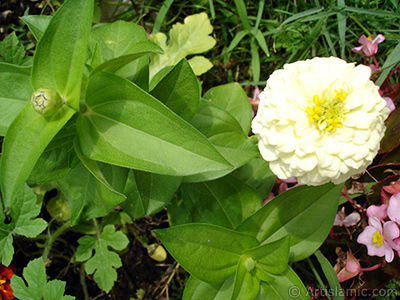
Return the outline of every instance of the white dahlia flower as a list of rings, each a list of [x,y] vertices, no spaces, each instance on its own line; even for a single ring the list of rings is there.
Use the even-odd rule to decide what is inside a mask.
[[[338,58],[319,58],[287,64],[281,69],[274,72],[268,80],[266,88],[259,96],[260,102],[257,114],[252,123],[252,130],[259,139],[258,147],[263,158],[270,162],[270,168],[281,180],[296,176],[300,184],[313,185],[321,185],[330,181],[336,184],[346,181],[350,176],[365,171],[377,153],[385,130],[384,122],[390,111],[386,106],[386,101],[379,95],[378,88],[369,78],[372,72],[369,67],[346,62]]]

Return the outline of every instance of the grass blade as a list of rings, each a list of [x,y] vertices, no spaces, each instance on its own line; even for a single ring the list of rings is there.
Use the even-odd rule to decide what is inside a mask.
[[[154,34],[160,31],[160,29],[167,13],[174,0],[165,0],[162,5],[159,11],[156,19],[154,25],[152,32]]]
[[[346,24],[346,13],[343,9],[345,8],[345,1],[343,0],[337,0],[337,4],[340,9],[341,9],[337,14],[338,24],[338,28],[339,38],[341,46],[341,58],[344,59],[345,57],[345,44]]]
[[[237,10],[239,16],[244,29],[250,31],[251,31],[251,29],[249,21],[247,14],[246,6],[243,0],[234,0]]]
[[[330,287],[330,291],[335,291],[335,293],[333,293],[333,300],[344,300],[343,293],[340,293],[341,289],[340,283],[339,283],[337,275],[332,266],[326,257],[319,251],[319,250],[315,252],[315,255],[317,259],[320,264],[323,271],[328,282]]]
[[[380,86],[384,81],[385,80],[392,69],[394,67],[400,62],[400,43],[397,44],[397,45],[392,51],[384,63],[382,67],[382,71],[383,70],[378,79],[376,82],[376,85]]]

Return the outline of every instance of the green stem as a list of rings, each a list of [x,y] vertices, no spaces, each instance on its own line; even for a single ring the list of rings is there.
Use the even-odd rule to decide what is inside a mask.
[[[50,235],[46,241],[44,248],[44,251],[42,255],[43,259],[46,260],[48,259],[48,256],[51,248],[55,240],[66,230],[70,227],[71,223],[71,221],[69,220],[66,222],[51,235]]]
[[[84,296],[84,300],[88,300],[90,299],[86,283],[85,278],[86,280],[86,275],[84,266],[86,265],[83,262],[80,267],[80,282],[82,286]]]

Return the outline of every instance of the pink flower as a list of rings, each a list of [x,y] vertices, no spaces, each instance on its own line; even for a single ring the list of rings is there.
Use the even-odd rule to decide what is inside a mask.
[[[374,217],[376,217],[378,220],[383,221],[387,216],[388,215],[387,212],[388,205],[384,204],[383,204],[379,206],[373,205],[369,206],[367,210],[367,215],[369,218]]]
[[[377,53],[378,48],[378,44],[384,41],[386,39],[385,38],[382,34],[378,34],[376,38],[372,40],[372,37],[368,37],[368,38],[364,35],[361,36],[358,41],[358,42],[363,45],[358,47],[352,48],[353,53],[354,52],[358,52],[363,51],[364,55],[368,57],[372,56]]]
[[[350,215],[346,216],[344,209],[344,207],[342,207],[341,211],[339,211],[335,218],[334,225],[339,226],[343,226],[343,225],[347,227],[355,225],[359,220],[360,222],[360,215],[356,212],[351,213]]]
[[[390,198],[388,207],[387,212],[390,219],[400,225],[400,193],[396,193]]]
[[[400,236],[400,231],[396,223],[390,221],[386,222],[382,225],[380,221],[375,217],[370,217],[369,220],[369,224],[359,236],[358,235],[357,242],[363,244],[367,246],[368,255],[381,257],[385,256],[385,260],[389,263],[393,261],[394,257],[393,249],[397,251],[400,249],[398,244],[392,241]]]
[[[354,277],[360,273],[362,268],[361,267],[359,262],[348,250],[347,252],[347,257],[345,267],[337,274],[339,282],[342,282]]]
[[[381,193],[382,203],[388,203],[388,201],[392,195],[400,192],[400,181],[397,181],[392,184],[387,186],[385,186],[381,189]]]
[[[381,97],[387,102],[386,107],[390,109],[391,112],[395,110],[396,108],[393,101],[390,97]]]
[[[374,65],[375,64],[370,64],[371,72],[373,73],[379,70],[381,70],[380,66],[379,68]]]

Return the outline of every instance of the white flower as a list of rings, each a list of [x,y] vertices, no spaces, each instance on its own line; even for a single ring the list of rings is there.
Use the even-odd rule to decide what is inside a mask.
[[[270,168],[281,180],[296,176],[299,184],[320,185],[331,181],[336,184],[342,183],[354,174],[363,172],[376,155],[385,130],[384,122],[390,111],[386,107],[386,102],[378,93],[379,88],[369,79],[371,72],[369,67],[362,65],[356,67],[354,63],[347,63],[339,58],[332,57],[328,58],[319,58],[287,64],[281,69],[274,72],[268,80],[265,90],[259,95],[260,101],[258,112],[252,123],[252,130],[257,136],[259,149],[264,159],[270,162]]]

